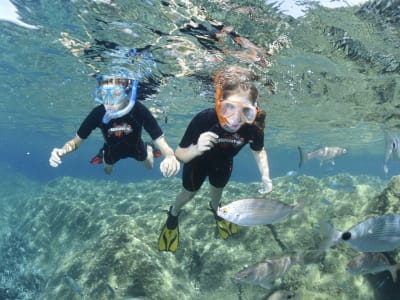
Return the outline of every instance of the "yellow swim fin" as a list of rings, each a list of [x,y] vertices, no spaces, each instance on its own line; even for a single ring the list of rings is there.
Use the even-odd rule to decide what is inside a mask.
[[[238,233],[238,228],[237,224],[232,223],[224,219],[217,215],[216,211],[213,209],[210,201],[210,210],[213,212],[215,220],[216,220],[217,230],[219,234],[223,239],[227,239],[228,238],[234,234]]]
[[[228,238],[234,234],[238,233],[238,227],[237,225],[219,217],[217,217],[216,220],[217,229],[219,234],[223,239],[227,239]]]
[[[159,251],[167,251],[174,252],[177,250],[179,243],[179,235],[178,216],[172,216],[171,211],[172,205],[168,213],[168,218],[164,226],[163,227],[158,240],[158,247]]]

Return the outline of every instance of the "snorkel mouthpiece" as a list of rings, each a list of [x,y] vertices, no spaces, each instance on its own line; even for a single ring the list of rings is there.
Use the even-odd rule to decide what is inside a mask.
[[[128,105],[124,108],[121,110],[113,112],[111,111],[106,111],[105,115],[103,117],[102,122],[107,125],[110,121],[110,120],[119,118],[128,114],[133,107],[134,107],[136,100],[137,90],[138,84],[138,80],[133,80],[132,84],[130,86],[131,90],[131,94]]]

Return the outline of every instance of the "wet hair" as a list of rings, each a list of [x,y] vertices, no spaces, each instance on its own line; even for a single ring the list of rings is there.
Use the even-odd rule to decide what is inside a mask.
[[[239,94],[246,94],[249,101],[255,106],[258,95],[258,90],[253,84],[249,82],[244,82],[240,83],[234,82],[236,83],[229,83],[224,85],[221,90],[220,100],[222,101],[232,95]]]
[[[127,88],[131,84],[131,80],[129,79],[123,78],[107,77],[109,78],[105,78],[100,81],[99,82],[99,86],[101,86],[107,84],[119,85],[124,87]]]
[[[247,98],[252,104],[257,106],[257,98],[259,93],[257,88],[253,82],[258,80],[258,76],[252,71],[246,68],[238,66],[228,66],[223,69],[218,70],[214,78],[214,83],[218,91],[217,97],[220,98],[217,100],[221,101],[235,94],[247,94]],[[266,113],[265,111],[259,109],[255,120],[253,124],[258,130],[263,131],[265,127]]]
[[[240,84],[240,83],[256,81],[258,80],[258,76],[252,71],[246,68],[238,66],[228,66],[226,67],[218,70],[215,75],[214,78],[214,85],[222,87],[227,84]]]
[[[220,89],[219,101],[225,99],[234,94],[243,93],[248,95],[248,99],[255,105],[258,95],[258,90],[252,82],[258,80],[258,78],[254,72],[250,70],[243,67],[237,66],[228,66],[224,68],[217,71],[214,77],[214,83],[216,87]]]

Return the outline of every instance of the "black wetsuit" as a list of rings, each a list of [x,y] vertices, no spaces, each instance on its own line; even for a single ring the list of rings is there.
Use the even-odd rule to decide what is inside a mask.
[[[121,118],[113,119],[107,124],[102,123],[102,119],[105,113],[104,105],[100,105],[94,108],[82,123],[77,133],[81,139],[86,139],[95,128],[100,128],[105,139],[105,143],[103,148],[104,152],[104,159],[107,164],[113,164],[124,158],[131,157],[139,161],[144,161],[147,156],[147,149],[141,137],[143,127],[149,134],[153,141],[163,135],[162,130],[149,110],[140,102],[136,102],[134,106],[130,112]]]
[[[216,187],[221,188],[225,186],[228,182],[232,171],[233,163],[233,158],[246,144],[250,144],[250,148],[255,151],[259,151],[263,149],[264,145],[264,132],[253,125],[244,125],[235,133],[230,133],[222,129],[219,125],[215,109],[211,108],[202,111],[193,118],[186,131],[179,145],[182,148],[187,148],[192,144],[196,144],[199,137],[203,132],[211,131],[215,133],[219,136],[218,141],[211,150],[205,152],[200,156],[195,158],[189,162],[184,164],[183,171],[183,185],[186,190],[193,191],[199,190],[207,175],[211,184]]]

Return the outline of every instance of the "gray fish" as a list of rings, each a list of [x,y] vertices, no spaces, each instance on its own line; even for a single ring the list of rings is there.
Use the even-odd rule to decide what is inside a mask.
[[[248,199],[243,199],[232,202],[222,207],[219,207],[217,211],[217,215],[235,224],[243,226],[253,226],[271,224],[275,223],[295,212],[299,211],[299,205],[289,205],[281,201],[270,199],[260,199],[250,198]]]
[[[326,186],[327,187],[334,190],[338,190],[351,193],[356,191],[356,186],[355,186],[351,184],[342,184],[335,182],[333,182]]]
[[[288,270],[295,264],[301,263],[302,259],[298,256],[285,256],[280,258],[274,259],[268,259],[250,266],[242,270],[235,274],[234,278],[240,282],[252,284],[261,286],[267,289],[271,287],[273,282],[277,279],[285,275]]]
[[[300,155],[299,168],[307,161],[312,159],[316,159],[320,161],[320,163],[321,167],[324,162],[329,162],[333,165],[335,164],[334,159],[341,155],[346,153],[348,151],[344,148],[338,147],[323,147],[311,152],[305,153],[301,147],[297,147]]]
[[[383,170],[386,176],[388,173],[388,168],[387,163],[390,159],[393,160],[400,160],[400,138],[396,137],[390,137],[386,134],[386,149],[383,167]]]
[[[297,299],[297,296],[293,292],[285,290],[278,290],[274,292],[265,299],[268,300],[284,300],[288,299],[293,300]]]
[[[73,278],[67,274],[64,274],[64,277],[74,291],[78,294],[83,297],[84,296],[83,293],[82,289],[81,289]]]
[[[363,253],[350,260],[346,268],[347,271],[355,275],[361,275],[386,271],[390,272],[392,276],[393,282],[397,282],[397,272],[400,268],[400,264],[391,265],[387,257],[382,253]]]
[[[370,218],[356,225],[349,230],[345,232],[337,230],[331,225],[328,226],[328,237],[322,244],[320,248],[323,251],[340,242],[344,242],[352,248],[361,252],[384,252],[391,251],[400,246],[400,215],[396,214],[388,214],[381,216]]]

